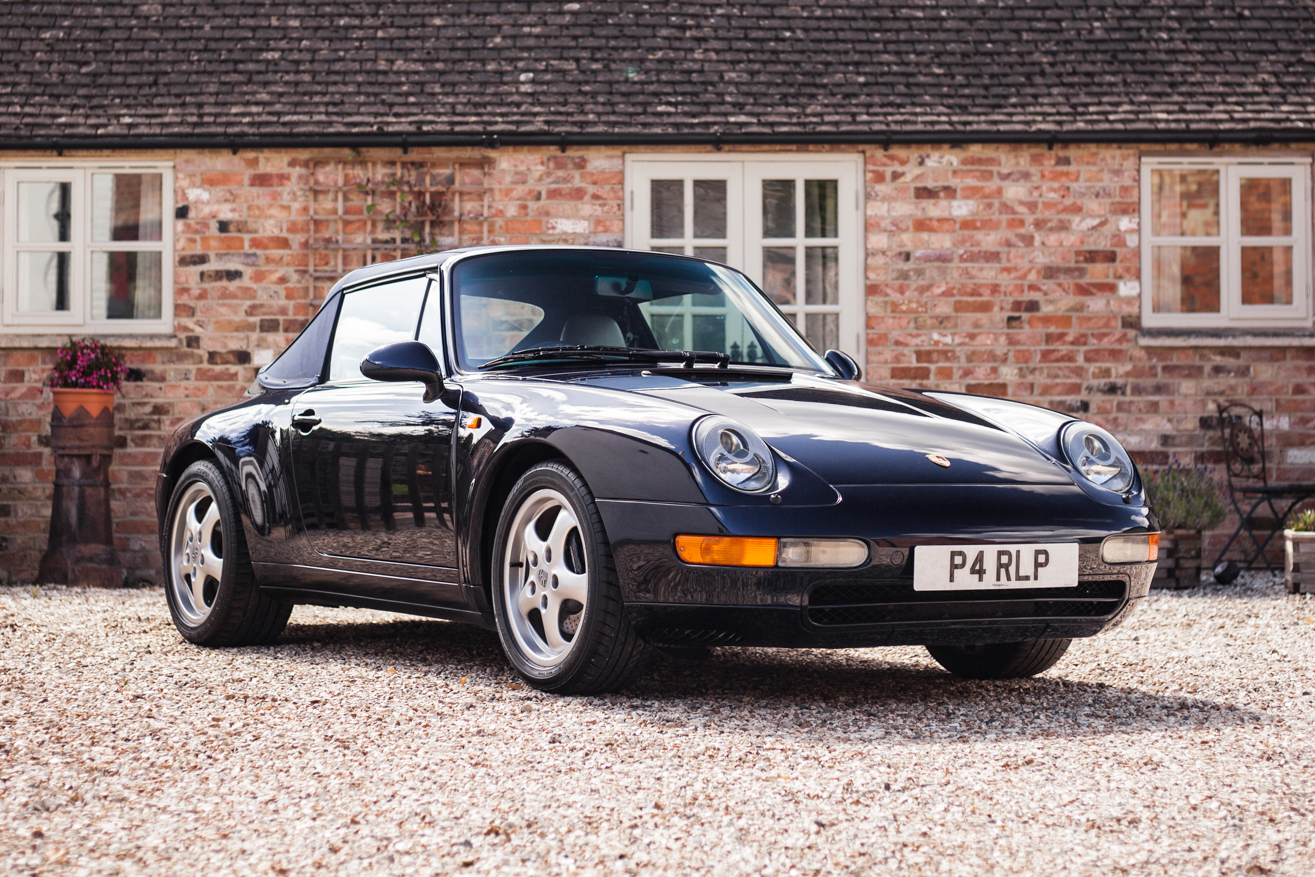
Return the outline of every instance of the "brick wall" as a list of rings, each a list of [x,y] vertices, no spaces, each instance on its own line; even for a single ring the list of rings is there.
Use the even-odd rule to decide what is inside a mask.
[[[1264,410],[1274,466],[1270,476],[1282,481],[1315,480],[1315,348],[1275,342],[1265,346],[1196,346],[1140,336],[1139,149],[1004,147],[872,150],[867,151],[867,264],[868,374],[873,381],[1008,397],[1089,418],[1119,436],[1142,465],[1187,464],[1223,465],[1215,402],[1229,400],[1249,401]],[[1207,540],[1217,551],[1237,521],[1231,518]]]
[[[873,381],[1007,396],[1086,416],[1116,432],[1143,463],[1220,461],[1212,407],[1216,399],[1249,399],[1270,413],[1271,442],[1279,451],[1278,477],[1315,479],[1315,347],[1149,346],[1138,334],[1138,151],[1132,148],[867,148],[867,373]],[[312,256],[323,251],[319,218],[311,214],[310,160],[350,154],[212,152],[174,155],[176,174],[175,338],[132,342],[125,352],[146,380],[125,386],[116,406],[120,446],[112,469],[117,547],[131,578],[160,580],[152,493],[160,446],[179,423],[238,398],[258,369],[288,343],[313,312]],[[488,189],[487,202],[467,203],[462,210],[462,243],[579,243],[620,246],[623,232],[623,157],[619,150],[489,150],[475,183]],[[8,346],[0,352],[0,578],[31,579],[45,544],[53,468],[48,448],[49,393],[40,389],[53,350]]]

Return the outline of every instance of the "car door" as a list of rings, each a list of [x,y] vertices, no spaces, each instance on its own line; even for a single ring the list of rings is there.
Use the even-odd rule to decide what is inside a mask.
[[[316,552],[324,557],[453,569],[445,581],[455,581],[456,556],[451,499],[450,457],[457,414],[451,394],[427,403],[423,384],[373,382],[360,373],[359,364],[368,352],[383,344],[415,339],[430,280],[423,276],[414,276],[345,293],[328,355],[327,381],[302,393],[294,403],[291,445],[296,496],[309,541]],[[333,563],[335,567],[365,570],[360,564]],[[397,575],[399,570],[380,570],[380,574]]]

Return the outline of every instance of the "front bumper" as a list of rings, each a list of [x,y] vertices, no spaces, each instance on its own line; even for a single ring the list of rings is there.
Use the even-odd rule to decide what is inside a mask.
[[[725,509],[687,505],[599,501],[609,536],[629,618],[646,641],[663,646],[730,645],[801,647],[829,647],[1006,642],[1037,638],[1074,638],[1092,636],[1121,622],[1137,600],[1147,595],[1155,564],[1105,564],[1100,557],[1100,540],[1122,530],[1113,522],[1085,522],[1082,527],[1065,526],[1049,513],[1034,528],[1013,520],[991,531],[960,526],[938,535],[896,530],[888,524],[874,534],[870,515],[857,527],[852,513],[841,516],[838,508],[755,510],[750,518]],[[913,555],[918,545],[994,541],[1079,542],[1079,588],[919,593],[913,590]],[[707,567],[684,564],[675,555],[671,542],[678,533],[751,535],[859,537],[870,543],[870,562],[859,569],[804,569]]]

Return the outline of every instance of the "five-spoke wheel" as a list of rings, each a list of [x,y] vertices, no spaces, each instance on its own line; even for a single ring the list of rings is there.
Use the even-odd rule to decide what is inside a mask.
[[[642,670],[650,651],[627,623],[608,543],[596,505],[583,479],[565,463],[553,461],[533,466],[514,486],[502,509],[493,552],[493,600],[499,634],[508,657],[518,672],[537,688],[564,693],[592,693],[622,686]]]
[[[176,481],[161,538],[167,601],[176,627],[185,638],[197,644],[216,646],[253,644],[274,641],[287,623],[293,604],[260,591],[254,577],[234,495],[223,474],[212,461],[198,461],[187,468]]]
[[[223,572],[223,533],[218,505],[208,486],[202,481],[195,481],[188,485],[177,504],[172,528],[171,583],[178,611],[190,625],[198,625],[208,616],[214,604]]]
[[[552,487],[535,491],[521,504],[511,525],[509,542],[504,553],[506,604],[515,608],[510,620],[513,635],[528,658],[541,667],[550,668],[560,665],[570,651],[588,602],[588,573],[578,521],[565,497]]]

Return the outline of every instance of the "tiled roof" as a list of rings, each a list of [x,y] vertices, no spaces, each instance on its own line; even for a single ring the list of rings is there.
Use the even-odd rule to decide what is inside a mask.
[[[256,0],[48,2],[6,1],[0,8],[0,140],[70,137],[246,136],[398,133],[569,132],[642,135],[708,133],[778,135],[847,132],[1227,131],[1315,127],[1315,0],[821,0],[726,2],[260,2]]]

